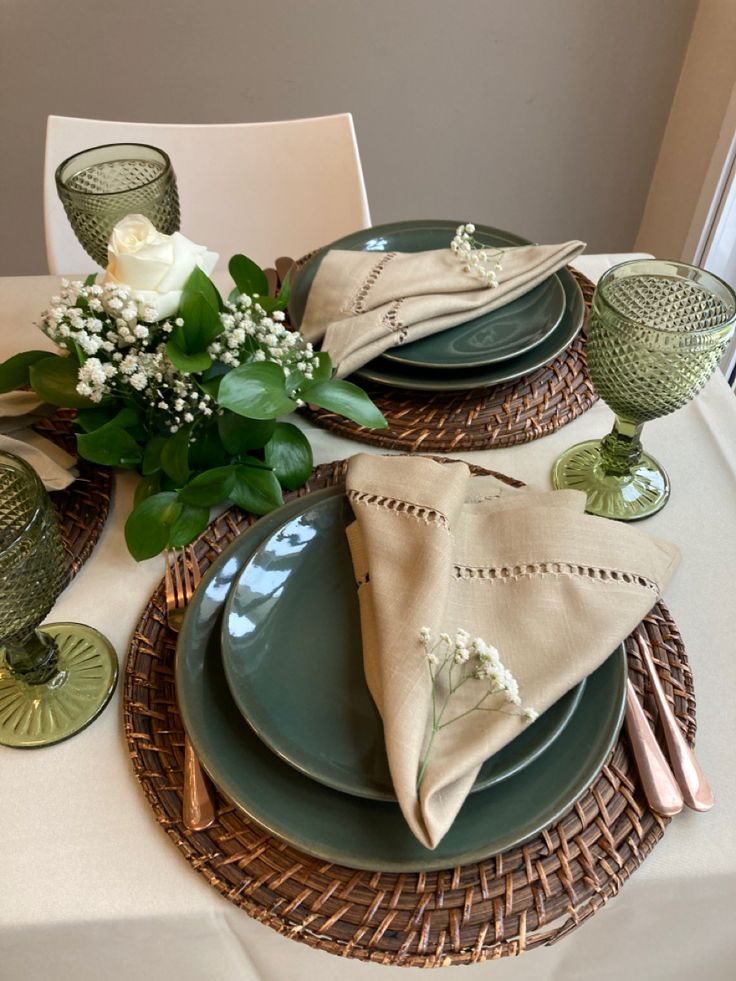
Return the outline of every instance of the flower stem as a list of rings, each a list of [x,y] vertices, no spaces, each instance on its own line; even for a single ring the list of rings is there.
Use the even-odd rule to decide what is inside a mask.
[[[427,768],[432,747],[436,735],[439,730],[440,726],[433,726],[432,731],[426,751],[420,767],[417,779],[416,788],[418,793]]]

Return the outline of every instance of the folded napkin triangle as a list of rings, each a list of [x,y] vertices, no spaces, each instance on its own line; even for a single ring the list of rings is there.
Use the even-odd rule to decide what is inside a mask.
[[[47,489],[53,491],[65,489],[76,479],[75,459],[59,447],[33,430],[33,426],[53,409],[42,403],[34,393],[18,391],[0,395],[0,449],[24,460],[35,469]]]
[[[434,848],[452,824],[484,761],[531,724],[523,708],[543,712],[603,662],[658,601],[678,562],[678,549],[624,525],[584,514],[585,495],[575,491],[540,492],[511,489],[492,478],[472,477],[465,463],[440,464],[422,457],[379,457],[361,454],[350,460],[346,489],[356,518],[347,531],[359,592],[366,681],[383,719],[387,754],[397,799],[414,834],[426,847]],[[487,697],[478,711],[474,708],[489,685],[488,679],[471,678],[449,695],[465,667],[456,664],[453,682],[446,670],[437,676],[433,692],[431,670],[420,635],[424,629],[433,638],[464,631],[496,649],[518,685],[519,707],[500,693]],[[449,724],[431,736],[439,707],[446,704]]]
[[[574,259],[586,247],[584,242],[572,241],[557,245],[533,245],[510,248],[501,252],[502,268],[493,287],[465,267],[465,262],[448,248],[414,253],[331,250],[322,260],[310,290],[300,330],[307,339],[329,353],[338,378],[346,376],[393,346],[420,339],[490,312],[524,295]]]

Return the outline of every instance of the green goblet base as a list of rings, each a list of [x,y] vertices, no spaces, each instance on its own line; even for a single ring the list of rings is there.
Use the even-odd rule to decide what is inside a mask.
[[[18,748],[35,748],[59,742],[72,736],[90,724],[102,711],[110,700],[117,681],[118,663],[116,653],[105,637],[91,627],[74,623],[43,624],[42,632],[52,637],[58,646],[55,670],[44,683],[28,683],[21,675],[14,673],[4,664],[0,664],[0,744]]]
[[[657,513],[666,503],[670,494],[670,483],[666,472],[654,458],[643,452],[627,473],[622,476],[608,475],[604,472],[600,449],[602,440],[590,440],[572,446],[559,457],[553,466],[552,475],[553,486],[558,489],[574,489],[584,491],[587,497],[586,512],[603,517],[627,521],[639,520]]]

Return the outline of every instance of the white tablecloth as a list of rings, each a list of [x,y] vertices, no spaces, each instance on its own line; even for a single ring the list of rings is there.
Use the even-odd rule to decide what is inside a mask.
[[[64,744],[26,753],[0,747],[0,981],[304,981],[365,981],[407,977],[419,969],[387,968],[339,958],[280,936],[225,901],[195,873],[158,826],[132,771],[122,730],[120,685],[111,705],[92,726]],[[736,400],[719,373],[693,402],[672,416],[646,425],[644,446],[667,465],[673,488],[669,505],[641,528],[678,544],[683,562],[665,597],[685,640],[695,679],[698,713],[697,753],[714,787],[718,805],[705,816],[686,811],[676,818],[644,865],[604,909],[561,943],[512,960],[445,969],[442,978],[571,981],[578,979],[649,981],[733,978],[736,938],[731,913],[736,897],[736,792],[734,740],[736,673],[733,638],[733,562],[736,544]],[[131,501],[135,478],[126,473],[117,479],[113,510],[95,554],[60,598],[50,619],[84,620],[109,636],[123,664],[131,632],[148,597],[163,573],[161,558],[137,564],[126,553],[121,529]],[[541,440],[515,448],[460,455],[465,459],[515,476],[534,486],[550,487],[550,466],[560,451],[576,441],[601,435],[611,427],[612,414],[601,402],[569,426]],[[0,359],[43,342],[32,325],[57,284],[49,277],[0,279]],[[309,433],[318,463],[344,457],[365,448],[302,423]],[[581,257],[578,267],[593,279],[620,256]]]

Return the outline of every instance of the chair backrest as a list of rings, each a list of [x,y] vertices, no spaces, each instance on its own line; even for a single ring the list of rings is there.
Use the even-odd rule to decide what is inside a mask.
[[[370,226],[370,216],[352,116],[347,114],[264,123],[190,125],[133,123],[50,116],[47,123],[44,183],[45,227],[49,272],[59,275],[77,275],[95,266],[77,241],[57,195],[54,174],[59,163],[79,150],[108,143],[139,142],[157,146],[169,153],[177,178],[181,207],[181,233],[219,253],[222,267],[233,253],[244,253],[264,267],[272,264],[276,256],[298,257],[347,233]]]

